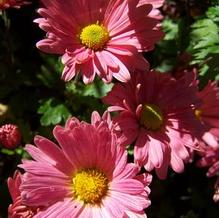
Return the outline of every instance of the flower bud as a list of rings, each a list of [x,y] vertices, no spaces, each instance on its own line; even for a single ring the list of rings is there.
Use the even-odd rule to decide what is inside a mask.
[[[0,144],[4,147],[8,149],[15,149],[20,143],[21,139],[21,135],[20,131],[16,125],[10,124],[6,124],[0,127]]]

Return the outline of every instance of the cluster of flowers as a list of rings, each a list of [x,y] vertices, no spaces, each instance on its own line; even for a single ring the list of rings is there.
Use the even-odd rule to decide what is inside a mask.
[[[91,124],[73,118],[69,119],[64,127],[56,126],[53,133],[59,145],[37,135],[34,141],[36,146],[26,145],[25,149],[34,160],[25,160],[19,165],[26,173],[16,172],[13,178],[8,178],[8,185],[13,201],[9,208],[9,217],[104,217],[108,218],[115,217],[147,217],[144,211],[150,204],[149,196],[150,191],[149,186],[153,177],[148,173],[141,173],[142,166],[148,172],[154,170],[160,179],[165,179],[169,166],[177,173],[183,172],[185,163],[191,160],[194,152],[198,150],[203,156],[199,163],[200,166],[211,166],[207,176],[212,176],[219,172],[219,91],[215,83],[211,82],[202,90],[198,91],[198,82],[195,69],[181,71],[177,78],[168,73],[160,73],[149,69],[149,65],[140,52],[147,51],[153,49],[155,43],[164,36],[160,28],[160,21],[162,17],[158,9],[163,4],[163,0],[82,0],[66,1],[64,5],[62,0],[42,0],[44,7],[37,11],[42,17],[35,20],[43,30],[47,32],[47,38],[37,43],[37,47],[43,51],[62,55],[62,61],[65,66],[61,77],[66,81],[70,81],[76,74],[81,74],[85,84],[93,82],[96,73],[106,83],[111,82],[113,77],[119,80],[103,100],[104,103],[111,105],[102,117],[94,111],[91,118]],[[134,163],[128,163],[126,149],[128,145],[134,145]],[[215,200],[219,200],[219,180],[216,184]],[[111,119],[110,112],[117,111],[117,115]]]

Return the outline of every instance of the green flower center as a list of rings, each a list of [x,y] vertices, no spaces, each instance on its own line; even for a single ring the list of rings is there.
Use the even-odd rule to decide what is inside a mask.
[[[164,121],[163,116],[163,114],[159,107],[155,105],[151,104],[145,104],[144,106],[143,104],[142,110],[140,116],[140,124],[144,126],[146,129],[154,131],[160,129]]]
[[[197,119],[200,120],[201,120],[202,110],[200,109],[195,109],[195,112],[194,112]]]
[[[109,182],[105,174],[100,171],[97,169],[85,169],[76,173],[76,174],[73,179],[73,191],[76,198],[82,201],[87,204],[99,204],[103,198],[104,197],[106,196],[108,189],[108,184]]]
[[[102,25],[99,25],[98,23],[96,24],[92,24],[87,26],[83,28],[80,34],[80,39],[82,44],[85,46],[94,50],[99,50],[103,48],[109,40],[109,33],[106,28]]]

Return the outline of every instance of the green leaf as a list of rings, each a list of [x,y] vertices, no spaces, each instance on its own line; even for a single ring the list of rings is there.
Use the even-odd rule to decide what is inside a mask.
[[[134,147],[132,146],[128,146],[127,149],[128,154],[132,156],[134,155]]]
[[[165,35],[164,40],[173,40],[177,37],[178,31],[178,24],[172,20],[167,18],[163,21],[162,25],[163,31],[164,29]]]
[[[107,84],[103,83],[101,80],[96,78],[94,82],[85,86],[83,83],[81,83],[73,81],[68,83],[66,88],[68,89],[66,90],[72,94],[77,94],[81,96],[89,96],[100,99],[101,98],[107,94],[112,88],[113,87],[113,83]]]
[[[41,106],[39,107],[38,112],[40,114],[42,114],[42,116],[40,120],[41,124],[42,125],[44,126],[55,125],[59,123],[64,122],[71,116],[71,114],[68,109],[63,103],[59,102],[52,98],[42,102]]]
[[[219,22],[219,6],[215,7],[213,7],[209,8],[206,14],[208,18],[209,18],[216,22]],[[219,2],[218,3],[219,5]]]
[[[213,80],[218,78],[219,68],[218,66],[219,54],[219,7],[210,7],[207,11],[205,17],[196,21],[191,27],[190,41],[190,45],[188,49],[193,55],[193,59],[191,64],[196,64],[200,67],[201,83],[209,80],[209,79]]]
[[[84,92],[83,95],[86,96],[92,96],[96,98],[101,98],[106,95],[106,93],[110,91],[112,89],[113,85],[111,82],[111,84],[107,84],[103,83],[101,86],[99,83],[92,83],[92,84],[85,86]]]

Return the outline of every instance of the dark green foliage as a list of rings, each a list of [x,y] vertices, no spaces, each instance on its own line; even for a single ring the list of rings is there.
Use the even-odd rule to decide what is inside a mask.
[[[190,64],[197,64],[200,68],[200,73],[205,79],[218,80],[219,67],[218,63],[219,59],[219,6],[217,7],[212,7],[208,9],[205,16],[201,19],[196,20],[194,24],[191,26],[192,30],[190,35],[191,41],[189,49],[193,55],[193,60]]]
[[[38,114],[42,114],[40,121],[41,125],[44,126],[55,125],[62,122],[63,121],[65,122],[71,115],[68,109],[65,105],[60,102],[56,101],[54,98],[50,98],[50,99],[43,101],[41,105],[38,110]]]

